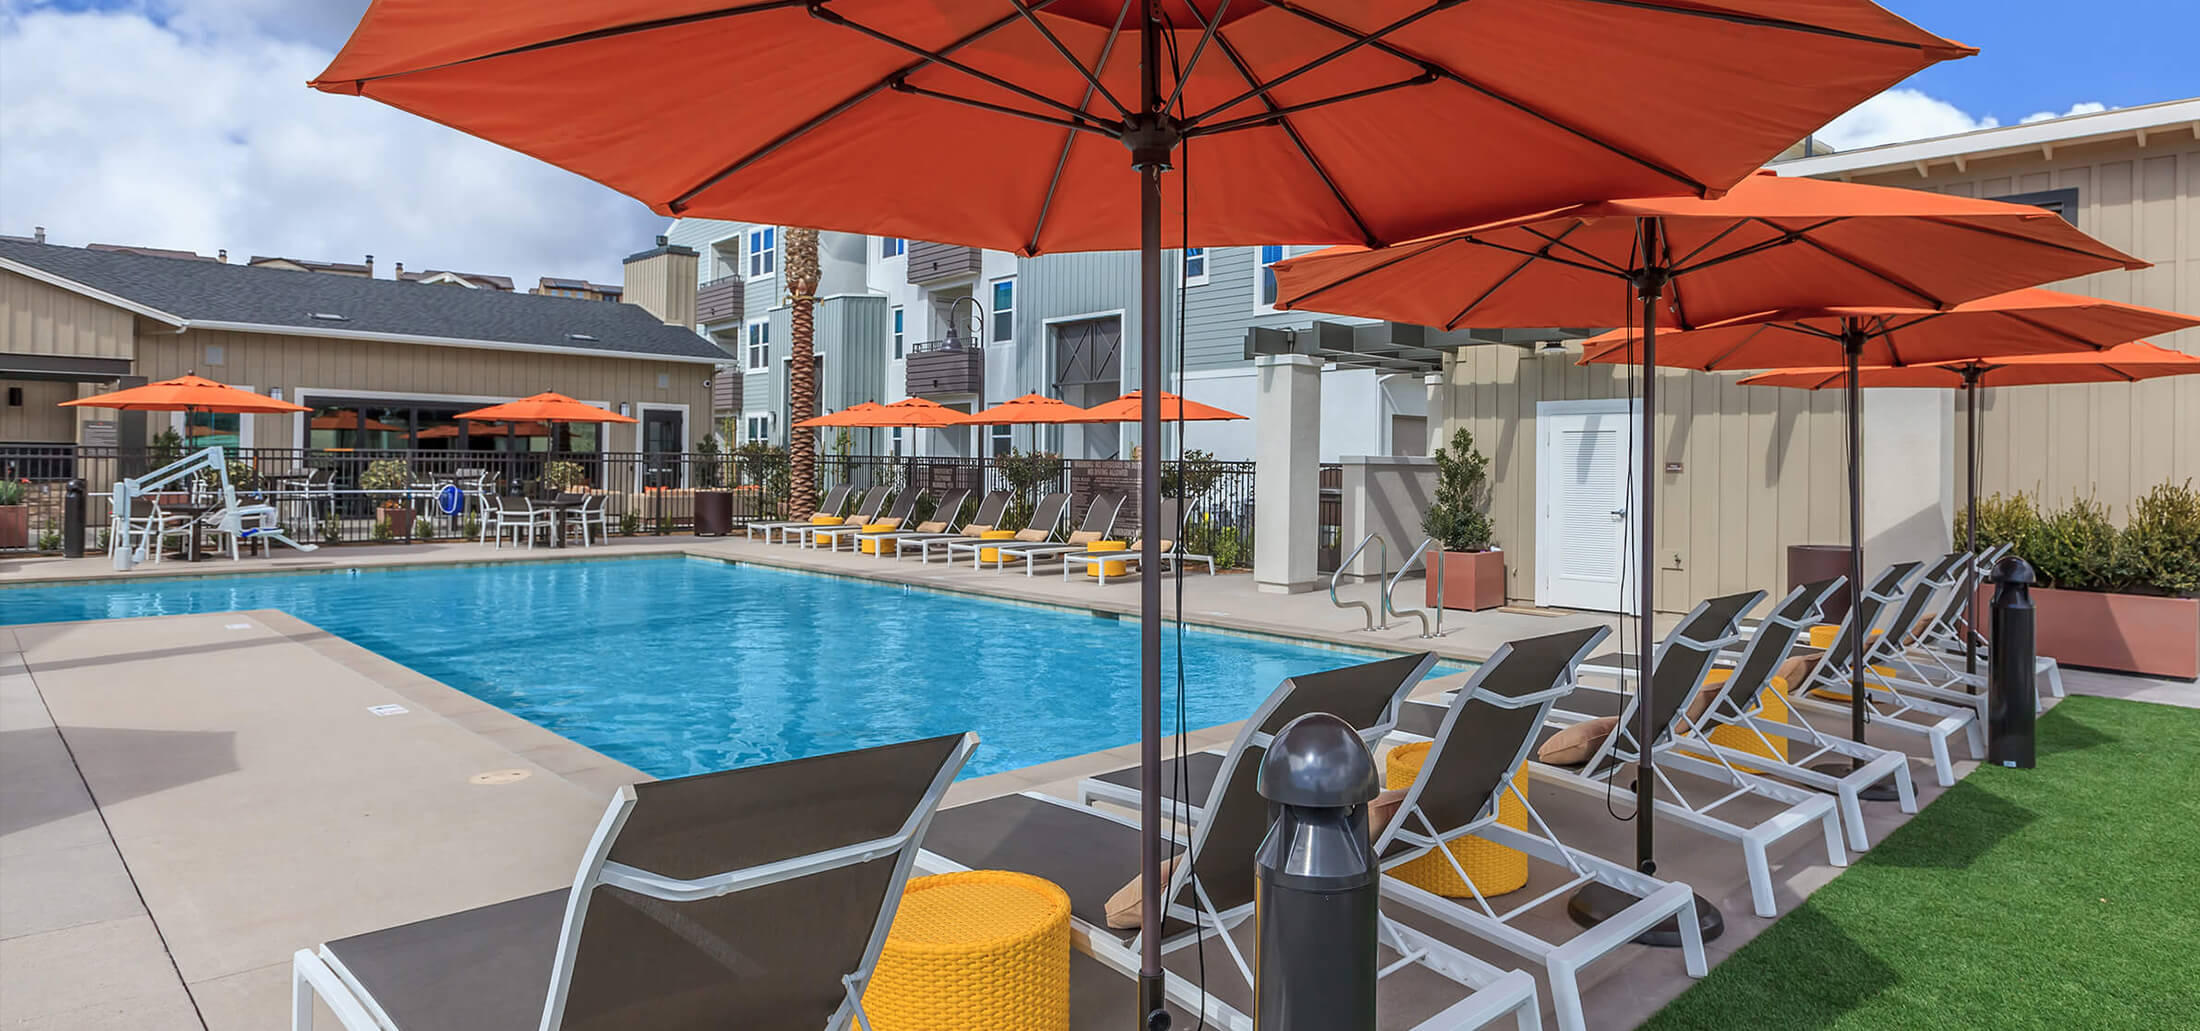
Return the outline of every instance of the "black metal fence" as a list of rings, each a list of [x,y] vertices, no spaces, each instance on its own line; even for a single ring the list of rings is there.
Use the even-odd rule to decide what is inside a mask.
[[[600,493],[614,534],[657,535],[692,532],[697,491],[731,491],[735,522],[802,517],[791,507],[791,469],[787,456],[777,452],[571,453],[434,450],[323,450],[248,448],[227,450],[228,477],[241,500],[274,505],[288,534],[301,541],[323,544],[468,539],[479,536],[482,491],[542,497],[569,491]],[[818,493],[844,483],[860,488],[917,486],[925,491],[917,521],[934,517],[933,507],[952,490],[971,491],[963,512],[940,519],[967,520],[986,491],[1009,490],[1017,496],[1003,525],[1019,528],[1043,495],[1059,491],[1072,495],[1069,523],[1074,529],[1096,497],[1115,493],[1132,500],[1121,508],[1112,532],[1127,539],[1140,533],[1135,461],[1067,459],[1052,463],[1013,459],[822,454],[815,461]],[[181,451],[84,446],[0,444],[0,478],[26,481],[22,540],[9,539],[9,522],[0,514],[0,551],[56,550],[61,543],[66,481],[86,481],[86,547],[104,549],[114,484],[118,478],[140,476],[182,457]],[[1250,462],[1201,461],[1168,465],[1164,492],[1186,494],[1186,550],[1215,556],[1219,567],[1251,565],[1253,551],[1254,468]],[[211,475],[161,487],[161,498],[172,504],[204,503],[217,488]]]

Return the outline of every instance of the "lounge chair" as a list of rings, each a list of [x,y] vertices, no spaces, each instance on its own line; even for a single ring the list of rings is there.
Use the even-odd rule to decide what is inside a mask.
[[[803,523],[783,526],[779,533],[780,542],[794,541],[804,548],[814,547],[813,535],[822,531],[838,531],[845,527],[860,527],[875,520],[888,501],[893,488],[886,486],[874,486],[865,492],[856,506],[855,511],[839,524],[826,524]]]
[[[1700,978],[1708,971],[1692,890],[1685,884],[1663,880],[1563,844],[1514,780],[1515,772],[1528,758],[1553,702],[1570,691],[1577,663],[1611,631],[1593,627],[1506,643],[1479,667],[1443,710],[1420,773],[1374,846],[1386,871],[1433,853],[1447,858],[1471,892],[1459,900],[1438,895],[1391,876],[1380,878],[1385,902],[1403,905],[1544,966],[1560,1031],[1585,1031],[1578,976],[1581,967],[1624,947],[1637,936],[1670,918],[1678,925],[1686,974]],[[1446,845],[1468,834],[1526,854],[1532,860],[1562,868],[1562,882],[1501,911],[1476,889]],[[1564,921],[1529,915],[1591,881],[1639,899],[1600,923],[1554,943],[1537,932]],[[1498,804],[1508,791],[1524,811],[1528,826],[1516,829],[1500,822]]]
[[[1130,567],[1138,567],[1142,561],[1144,538],[1143,532],[1140,538],[1132,542],[1127,550],[1106,552],[1088,551],[1063,556],[1063,576],[1066,581],[1074,572],[1097,567],[1096,581],[1103,586],[1108,582],[1110,563],[1124,565],[1126,574]],[[1216,572],[1213,556],[1182,552],[1180,540],[1164,538],[1160,543],[1163,572],[1173,571],[1183,562],[1199,561],[1205,563],[1211,576]],[[1181,520],[1179,516],[1178,498],[1163,498],[1160,503],[1158,524],[1181,536]]]
[[[849,542],[851,547],[866,525],[884,525],[895,528],[905,524],[924,494],[921,488],[911,486],[903,489],[896,495],[890,508],[882,515],[867,519],[852,520],[838,526],[814,526],[810,532],[808,544],[813,548],[822,546],[837,552],[844,541]]]
[[[1002,571],[1010,561],[1022,561],[1029,578],[1039,562],[1086,550],[1092,543],[1109,538],[1124,501],[1120,494],[1103,494],[1095,496],[1088,506],[1085,518],[1079,529],[1071,533],[1065,542],[1016,543],[996,548],[996,572]]]
[[[1967,556],[1955,555],[1956,564],[1950,568],[1928,572],[1929,585],[1937,592],[1944,592],[1944,601],[1924,617],[1902,628],[1906,636],[1897,643],[1901,649],[1895,670],[1903,682],[1922,688],[1914,693],[1962,704],[1984,705],[1991,659],[1990,642],[1965,621],[1965,603],[1983,577],[1991,572],[1993,561],[1970,561]],[[2049,697],[2064,695],[2057,661],[2051,657],[2034,655],[2034,675]],[[1978,670],[1966,672],[1954,657],[1964,653],[1965,634],[1973,634],[1978,644]],[[1989,551],[1988,556],[1995,562],[2011,548],[2008,544]]]
[[[843,483],[832,488],[825,496],[810,519],[762,522],[751,522],[745,527],[747,537],[751,539],[762,537],[766,543],[772,543],[774,537],[789,529],[813,525],[812,518],[838,516],[845,507],[852,488],[851,484]]]
[[[1867,723],[1876,728],[1923,736],[1931,753],[1937,783],[1946,788],[1955,782],[1948,741],[1959,732],[1964,734],[1974,758],[1985,755],[1984,731],[1974,709],[1900,696],[1872,684],[1883,676],[1870,668],[1880,662],[1885,646],[1882,625],[1906,612],[1914,622],[1931,594],[1918,575],[1923,563],[1902,561],[1882,571],[1841,624],[1829,648],[1815,656],[1812,665],[1799,684],[1789,684],[1789,703],[1799,710],[1843,718],[1851,717],[1852,634],[1865,633],[1866,695]]]
[[[1427,652],[1377,660],[1293,678],[1277,690],[1288,696],[1262,703],[1261,710],[1269,714],[1255,729],[1254,743],[1266,748],[1269,737],[1291,721],[1310,712],[1327,712],[1354,727],[1371,747],[1394,730],[1403,701],[1437,663],[1436,654]],[[1161,778],[1164,806],[1178,807],[1182,800],[1203,800],[1210,795],[1227,753],[1219,750],[1205,750],[1163,760]],[[1132,766],[1080,780],[1077,801],[1089,805],[1102,800],[1132,808],[1140,803],[1140,768]],[[1194,808],[1189,818],[1199,819],[1202,814]]]
[[[463,1028],[473,1031],[548,1028],[852,1028],[865,1021],[860,1000],[897,908],[918,845],[945,791],[977,742],[967,733],[624,787],[616,792],[583,856],[571,887],[337,940],[293,956],[293,1029],[310,1029],[317,995],[349,1031]]]
[[[1786,684],[1776,682],[1776,673],[1812,624],[1820,617],[1825,599],[1844,582],[1838,577],[1797,586],[1760,625],[1698,717],[1693,717],[1659,753],[1659,763],[1698,772],[1696,756],[1708,756],[1721,763],[1721,775],[1766,776],[1832,793],[1836,798],[1852,849],[1863,851],[1870,847],[1859,798],[1863,789],[1891,777],[1903,812],[1918,811],[1907,754],[1822,733],[1805,720],[1777,720],[1756,713],[1756,701],[1767,688],[1785,693]],[[1734,728],[1757,746],[1753,749],[1737,748],[1713,738],[1712,731],[1721,727]],[[1777,756],[1782,745],[1788,750],[1785,759]]]
[[[968,553],[973,559],[973,568],[980,567],[984,549],[1015,543],[1041,543],[1050,539],[1055,527],[1061,523],[1066,512],[1070,497],[1067,493],[1050,493],[1041,499],[1023,530],[1018,530],[1012,539],[990,540],[974,538],[951,542],[946,545],[948,562],[950,567],[957,553]]]
[[[972,521],[954,530],[935,533],[917,532],[899,533],[896,538],[896,559],[913,550],[919,553],[921,562],[928,564],[935,547],[945,556],[949,544],[979,539],[978,534],[993,528],[1013,496],[1009,491],[990,491],[980,503]]]
[[[898,556],[899,542],[911,535],[945,533],[969,496],[969,490],[953,490],[941,500],[934,510],[934,519],[917,524],[913,530],[896,529],[887,531],[857,534],[857,549],[859,553],[866,542],[872,543],[878,557]]]
[[[917,866],[927,872],[1002,868],[1052,880],[1070,896],[1073,946],[1128,978],[1140,968],[1140,936],[1152,929],[1115,929],[1106,922],[1107,899],[1138,877],[1141,833],[1132,821],[1069,801],[1029,792],[1002,796],[942,811],[927,834]],[[1291,701],[1297,677],[1286,681],[1243,726],[1221,764],[1215,784],[1190,831],[1189,861],[1174,862],[1163,890],[1168,909],[1160,945],[1165,954],[1208,943],[1229,956],[1212,975],[1233,969],[1249,993],[1254,979],[1248,958],[1227,932],[1253,916],[1254,854],[1269,828],[1269,803],[1257,793],[1256,782],[1271,714]],[[1463,986],[1480,990],[1418,1026],[1422,1028],[1474,1028],[1511,1013],[1524,1031],[1536,1028],[1540,1021],[1533,980],[1521,971],[1504,972],[1412,927],[1378,917],[1387,973],[1414,962]],[[1251,1019],[1215,993],[1165,970],[1166,999],[1229,1031],[1251,1029]]]

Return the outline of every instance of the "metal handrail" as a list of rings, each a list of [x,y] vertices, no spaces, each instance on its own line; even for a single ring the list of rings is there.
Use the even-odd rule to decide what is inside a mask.
[[[1413,615],[1421,621],[1422,630],[1420,637],[1424,639],[1442,637],[1441,623],[1444,562],[1438,562],[1429,567],[1424,557],[1435,542],[1432,537],[1424,539],[1386,584],[1383,594],[1383,600],[1386,610],[1395,615]],[[1432,630],[1427,610],[1423,608],[1397,609],[1392,600],[1395,588],[1416,561],[1422,561],[1425,569],[1432,569],[1435,577],[1438,602],[1436,609],[1435,626]]]
[[[1332,574],[1329,590],[1329,597],[1334,607],[1341,609],[1356,607],[1361,608],[1366,615],[1366,630],[1387,629],[1388,601],[1384,599],[1383,608],[1386,614],[1383,623],[1377,624],[1377,609],[1363,601],[1345,601],[1338,598],[1337,589],[1342,575],[1371,541],[1380,544],[1377,580],[1382,579],[1387,565],[1387,542],[1380,533],[1368,533],[1339,564]]]

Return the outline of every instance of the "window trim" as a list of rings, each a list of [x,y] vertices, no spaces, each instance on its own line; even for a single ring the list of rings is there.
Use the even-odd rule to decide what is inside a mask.
[[[883,236],[879,238],[880,244],[879,256],[882,261],[906,256],[907,250],[907,239],[902,237],[887,237]]]
[[[1271,277],[1267,267],[1274,261],[1279,261],[1292,256],[1292,247],[1285,245],[1259,245],[1254,248],[1254,273],[1252,279],[1252,310],[1257,315],[1279,314],[1287,311],[1264,299],[1263,295]],[[1264,256],[1271,248],[1279,253],[1275,259],[1268,259]],[[1279,287],[1277,300],[1281,300]]]
[[[1187,247],[1179,250],[1179,264],[1182,282],[1185,287],[1193,287],[1207,285],[1210,281],[1209,270],[1212,258],[1208,248],[1200,247]],[[1190,271],[1193,254],[1196,250],[1199,270],[1196,274]]]
[[[770,370],[770,320],[766,318],[747,321],[743,326],[743,344],[744,372],[765,372]]]
[[[895,305],[890,307],[890,341],[892,358],[897,360],[906,359],[906,310],[904,306]]]
[[[744,279],[769,279],[776,275],[778,267],[776,226],[760,226],[744,231]],[[758,271],[759,262],[765,267]]]
[[[986,328],[986,342],[988,346],[1011,344],[1015,343],[1015,323],[1018,300],[1017,276],[1012,275],[989,280],[989,286]],[[1004,284],[1008,287],[1009,303],[1006,309],[998,307],[1000,288]],[[1009,332],[1007,337],[1000,337],[998,322],[1002,315],[1007,315]]]
[[[988,428],[985,453],[987,457],[1000,457],[1014,450],[1014,426],[1009,424],[995,424]]]

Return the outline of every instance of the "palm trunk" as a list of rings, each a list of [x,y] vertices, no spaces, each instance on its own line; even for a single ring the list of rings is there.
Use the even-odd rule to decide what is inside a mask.
[[[815,416],[817,388],[814,355],[814,296],[819,279],[818,230],[789,227],[783,234],[787,249],[784,266],[790,301],[789,448],[790,465],[789,512],[806,513],[814,510],[817,497],[815,429],[799,428],[799,424]]]

